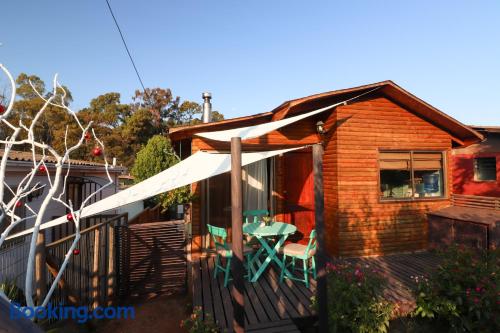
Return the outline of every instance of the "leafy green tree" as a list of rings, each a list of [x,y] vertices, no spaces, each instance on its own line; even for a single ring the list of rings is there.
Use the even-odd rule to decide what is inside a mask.
[[[172,147],[169,139],[161,135],[154,135],[147,143],[145,147],[138,152],[131,172],[135,179],[133,180],[137,183],[149,178],[174,165],[180,161],[179,157],[175,153]],[[161,203],[162,207],[167,209],[173,205],[179,204],[183,204],[191,200],[191,196],[189,186],[185,186],[165,193],[158,196],[153,200],[157,203]]]
[[[212,122],[216,122],[219,121],[224,120],[224,118],[223,114],[217,111],[212,111]],[[201,119],[193,117],[190,121],[180,124],[178,124],[182,126],[185,125],[193,125],[202,123]]]
[[[156,88],[146,88],[144,91],[136,90],[135,95],[133,96],[134,106],[135,110],[139,110],[144,109],[150,112],[153,118],[153,123],[160,133],[165,133],[167,128],[165,120],[167,119],[172,109],[177,109],[179,106],[180,100],[179,96],[174,98],[170,89]]]
[[[153,116],[155,125],[159,130],[160,133],[166,133],[168,128],[183,125],[191,124],[200,121],[195,116],[201,113],[201,105],[195,102],[185,100],[181,103],[180,96],[174,97],[170,89],[156,88],[148,88],[144,91],[137,90],[133,98],[134,103],[133,105],[136,110],[145,109],[149,111]],[[217,119],[219,114],[216,114]]]
[[[94,130],[99,138],[103,140],[105,146],[109,157],[116,157],[119,164],[127,166],[131,166],[133,159],[137,150],[133,150],[127,145],[131,143],[122,136],[123,128],[130,117],[132,111],[130,105],[120,103],[120,93],[111,92],[99,96],[91,100],[89,107],[83,109],[78,112],[78,117],[85,123],[92,121]],[[83,154],[80,158],[88,159],[91,156],[90,151],[96,143],[91,141],[86,146],[86,150],[82,150]]]
[[[25,126],[30,126],[34,117],[44,105],[44,100],[33,90],[33,86],[43,98],[49,98],[53,93],[52,91],[47,91],[44,82],[38,76],[22,73],[16,78],[17,92],[17,96],[18,100],[14,103],[14,108],[8,120],[16,124],[22,123]],[[37,140],[51,145],[60,152],[65,151],[64,140],[66,130],[66,126],[60,125],[72,123],[70,117],[65,111],[58,107],[49,104],[37,123],[34,133]],[[66,104],[71,103],[72,99],[71,93],[67,87],[63,87],[65,94],[61,88],[58,88],[53,102],[60,103],[63,97]],[[9,136],[12,132],[2,123],[2,136]],[[72,135],[69,133],[69,144],[74,144],[71,139]],[[25,138],[27,133],[21,132],[21,138]],[[21,149],[24,147],[16,147],[16,149]]]
[[[130,103],[125,104],[121,102],[119,93],[111,92],[103,94],[91,100],[88,107],[79,110],[76,114],[84,126],[92,120],[95,133],[104,143],[108,157],[117,159],[118,164],[128,167],[132,167],[137,153],[145,146],[149,139],[158,134],[166,135],[168,128],[176,126],[195,124],[200,122],[201,107],[198,103],[186,100],[181,102],[181,98],[173,95],[171,89],[159,88],[148,88],[144,91],[136,91]],[[35,128],[35,135],[37,140],[45,142],[51,145],[60,152],[65,151],[65,137],[67,132],[68,144],[72,145],[78,141],[82,134],[80,129],[68,113],[58,107],[49,105]],[[21,121],[25,126],[29,126],[33,118],[44,104],[43,99],[34,91],[33,87],[45,98],[51,97],[52,91],[39,76],[22,73],[16,78],[17,90],[17,99],[14,105],[14,109],[8,120],[16,124]],[[93,157],[91,151],[96,144],[95,140],[91,139],[86,141],[86,145],[73,154],[70,158],[89,160],[95,159],[101,161],[101,157]],[[56,91],[55,101],[59,104],[62,97],[68,107],[72,101],[72,95],[68,88],[64,87],[65,95],[61,88]],[[4,138],[12,134],[10,128],[0,123],[0,138]],[[6,93],[4,88],[0,94],[0,103],[7,104]],[[213,115],[213,122],[224,119],[223,115],[215,111]],[[22,150],[24,147],[15,147]]]
[[[191,124],[196,115],[202,113],[201,109],[201,105],[195,102],[189,101],[184,101],[178,108],[172,109],[168,119],[168,126],[171,127],[182,125]]]

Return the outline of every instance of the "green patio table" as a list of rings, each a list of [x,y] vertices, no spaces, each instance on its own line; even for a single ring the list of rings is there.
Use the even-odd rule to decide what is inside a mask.
[[[269,226],[264,226],[259,223],[248,223],[243,225],[243,233],[255,237],[261,245],[258,251],[253,255],[248,264],[250,266],[252,274],[251,282],[256,282],[265,270],[269,264],[273,261],[282,269],[286,269],[283,265],[282,261],[278,258],[278,254],[279,250],[284,244],[289,235],[295,233],[297,229],[296,226],[287,223],[279,222],[271,222]],[[260,257],[264,254],[267,258],[262,262],[260,261]],[[277,242],[274,243],[274,238],[279,238]],[[255,265],[259,268],[256,270],[254,266]]]

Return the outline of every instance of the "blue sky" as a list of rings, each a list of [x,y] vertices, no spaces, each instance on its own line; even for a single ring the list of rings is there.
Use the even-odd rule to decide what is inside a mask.
[[[202,91],[212,91],[214,107],[228,117],[232,117],[268,111],[286,100],[317,93],[390,79],[419,97],[466,124],[500,125],[500,107],[497,102],[500,90],[500,5],[498,1],[224,1],[110,0],[146,86],[151,87],[169,87],[182,98],[200,102]],[[0,60],[16,75],[22,72],[37,74],[48,82],[55,71],[59,73],[62,83],[70,87],[74,97],[73,108],[78,109],[87,105],[90,99],[106,92],[115,91],[122,93],[122,102],[127,102],[139,84],[108,11],[104,0],[70,1],[65,0],[33,1],[16,0],[2,3],[0,26]]]

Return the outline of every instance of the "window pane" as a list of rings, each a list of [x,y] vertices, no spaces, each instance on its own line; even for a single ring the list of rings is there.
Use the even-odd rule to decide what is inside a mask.
[[[411,177],[409,170],[380,170],[381,196],[384,198],[410,198],[412,194]]]
[[[415,193],[415,197],[419,198],[424,197],[438,197],[443,196],[443,183],[442,170],[414,170]]]
[[[415,198],[440,197],[444,195],[443,176],[443,154],[440,152],[411,152],[381,152],[379,166],[380,166],[381,194],[382,198],[395,198]]]
[[[496,180],[496,157],[486,157],[482,158],[474,158],[474,174],[475,180],[484,181],[492,181]]]

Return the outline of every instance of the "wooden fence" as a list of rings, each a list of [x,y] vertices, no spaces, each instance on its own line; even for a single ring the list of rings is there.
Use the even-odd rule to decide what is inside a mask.
[[[81,231],[81,237],[77,247],[65,271],[51,300],[51,304],[69,304],[81,306],[87,306],[91,309],[101,305],[110,305],[116,300],[117,292],[117,257],[116,246],[118,239],[119,229],[127,226],[128,214],[124,213],[111,218]],[[74,235],[67,236],[44,246],[43,233],[39,242],[40,248],[37,254],[37,262],[41,263],[45,260],[47,272],[43,272],[44,267],[40,264],[36,265],[37,286],[36,291],[39,299],[45,294],[47,286],[53,282],[61,264],[74,239]]]
[[[187,274],[185,221],[181,220],[177,221],[152,222],[128,225],[128,214],[120,214],[82,230],[80,240],[63,274],[51,299],[51,303],[55,306],[62,304],[80,306],[86,306],[90,309],[100,306],[106,306],[131,297],[141,297],[153,294],[177,292],[186,290]],[[47,244],[43,230],[37,240],[37,249],[35,263],[35,288],[37,304],[42,300],[59,271],[61,265],[74,239],[74,234],[62,238]],[[7,262],[6,272],[13,272],[12,268],[14,264],[19,266],[19,271],[25,271],[26,261],[18,263]],[[24,276],[17,276],[17,270],[12,277],[22,281],[24,286]],[[155,210],[150,210],[143,215],[155,215]],[[7,248],[2,247],[3,250],[11,250],[11,246]]]
[[[490,197],[469,195],[465,195],[453,194],[451,198],[452,205],[459,207],[465,207],[474,208],[487,209],[500,210],[500,198],[494,197]]]
[[[162,293],[169,293],[185,289],[187,276],[186,257],[185,225],[183,220],[135,224],[120,230],[119,259],[119,294],[140,298]]]
[[[159,204],[155,206],[151,208],[151,207],[146,208],[132,219],[130,219],[128,223],[129,225],[156,222],[160,221],[161,205]]]
[[[28,234],[5,242],[0,248],[0,281],[5,281],[13,282],[20,288],[24,290],[27,262],[32,234]],[[52,242],[63,238],[74,233],[74,224],[70,223],[65,223],[65,224],[52,228],[44,233],[43,237]],[[103,222],[115,216],[116,215],[98,215],[87,218],[81,220],[80,224],[82,230]]]
[[[50,228],[50,241],[53,242],[63,238],[75,234],[75,227],[74,223],[63,223],[65,224],[58,225],[54,227]],[[80,230],[83,230],[104,222],[107,220],[116,216],[116,214],[105,214],[101,215],[97,215],[81,219],[80,224]],[[60,217],[58,216],[54,216],[53,219]]]
[[[0,249],[0,282],[8,281],[16,284],[19,288],[24,289],[25,287],[25,281],[27,264],[30,246],[31,234],[29,234],[5,242]]]

